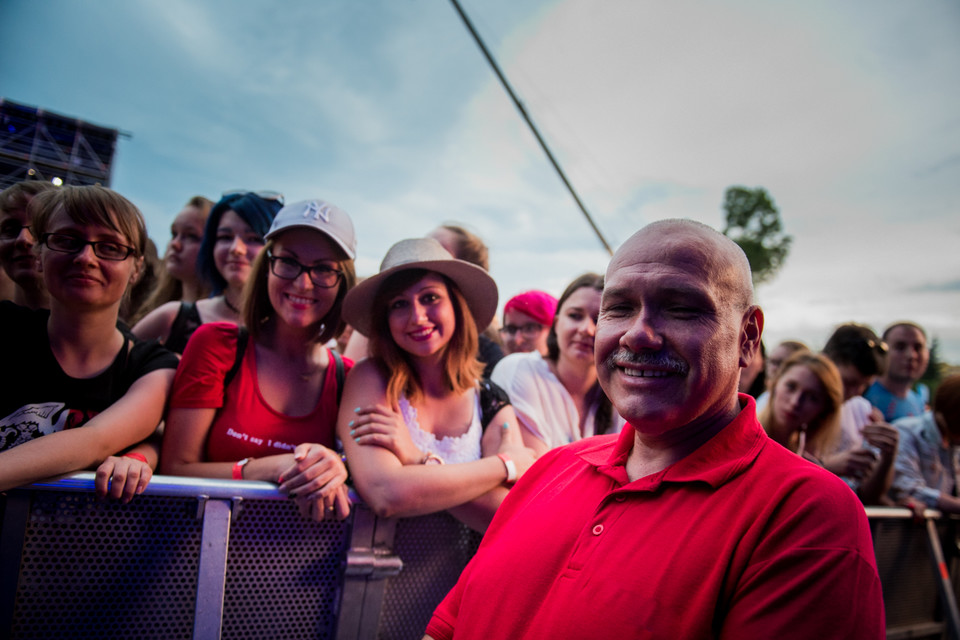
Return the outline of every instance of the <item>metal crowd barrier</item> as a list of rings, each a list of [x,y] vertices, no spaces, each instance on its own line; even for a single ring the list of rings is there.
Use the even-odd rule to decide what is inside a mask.
[[[199,639],[290,638],[419,640],[434,607],[452,586],[479,543],[480,536],[445,514],[406,519],[379,519],[360,503],[347,521],[315,523],[300,516],[294,504],[269,483],[222,481],[156,475],[145,493],[126,505],[94,498],[92,473],[82,473],[12,491],[0,501],[0,638],[116,638]],[[960,638],[955,590],[958,577],[954,522],[929,511],[923,523],[915,523],[909,510],[868,508],[887,613],[888,638]]]

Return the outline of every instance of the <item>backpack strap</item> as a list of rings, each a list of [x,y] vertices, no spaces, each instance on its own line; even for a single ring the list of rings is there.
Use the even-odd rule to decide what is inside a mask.
[[[237,349],[234,362],[232,366],[225,376],[224,381],[224,396],[226,396],[226,390],[230,383],[239,371],[248,341],[249,333],[245,327],[239,325],[237,339]]]
[[[510,404],[509,396],[503,389],[488,379],[484,378],[479,382],[479,389],[481,416],[481,423],[484,431],[496,415],[502,408]]]
[[[329,352],[332,356],[335,362],[336,392],[336,396],[337,406],[339,407],[343,391],[345,376],[345,364],[340,354],[336,351],[331,349]]]

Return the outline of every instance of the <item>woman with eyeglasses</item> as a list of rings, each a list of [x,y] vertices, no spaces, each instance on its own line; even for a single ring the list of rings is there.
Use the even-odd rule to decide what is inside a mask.
[[[525,444],[539,455],[549,450],[590,436],[620,432],[625,422],[615,410],[599,385],[594,355],[594,341],[604,276],[588,272],[573,280],[560,297],[547,336],[547,355],[536,352],[510,354],[502,359],[495,368],[491,379],[508,393],[517,415]]]
[[[505,354],[537,352],[544,356],[548,355],[547,337],[556,314],[557,300],[549,294],[541,291],[531,290],[517,295],[510,299],[503,308],[503,326],[499,329],[504,348]]]
[[[161,468],[165,474],[273,482],[295,499],[303,514],[316,520],[347,517],[350,508],[345,481],[348,473],[335,448],[335,432],[340,390],[346,372],[352,365],[324,345],[342,332],[341,303],[354,282],[355,235],[352,221],[342,210],[321,200],[308,200],[283,207],[266,236],[266,245],[255,261],[243,295],[242,328],[227,322],[206,323],[196,330],[183,355],[171,395],[162,447]]]
[[[196,260],[196,267],[202,283],[213,291],[213,297],[192,301],[172,302],[162,305],[134,325],[133,333],[145,339],[156,338],[171,350],[181,354],[196,327],[209,322],[239,322],[244,288],[255,259],[264,247],[264,236],[282,205],[282,196],[274,192],[229,192],[211,209],[206,221]]]
[[[37,239],[31,224],[28,206],[33,197],[44,191],[57,189],[52,183],[38,180],[30,180],[17,183],[0,192],[0,266],[7,274],[14,284],[12,300],[18,304],[32,309],[49,308],[49,300],[43,281],[35,249]]]
[[[139,277],[147,235],[143,218],[134,205],[115,192],[96,186],[68,186],[40,193],[30,202],[31,226],[39,244],[38,257],[50,303],[49,310],[31,310],[8,302],[0,303],[0,333],[7,375],[0,399],[0,491],[59,474],[93,468],[100,464],[95,485],[99,494],[129,500],[146,486],[156,462],[131,449],[153,434],[160,422],[177,364],[176,356],[154,342],[143,342],[117,324],[119,309],[127,289]]]

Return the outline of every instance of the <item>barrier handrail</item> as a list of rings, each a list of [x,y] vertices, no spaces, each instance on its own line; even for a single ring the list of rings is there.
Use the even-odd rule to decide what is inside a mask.
[[[194,477],[163,475],[156,474],[141,495],[148,495],[168,497],[205,497],[213,499],[231,499],[235,498],[279,500],[290,500],[290,496],[279,491],[276,484],[264,481],[215,479]],[[52,491],[93,492],[95,488],[95,472],[77,472],[40,481],[21,487],[27,489]],[[350,499],[355,504],[362,501],[354,490],[350,488]]]

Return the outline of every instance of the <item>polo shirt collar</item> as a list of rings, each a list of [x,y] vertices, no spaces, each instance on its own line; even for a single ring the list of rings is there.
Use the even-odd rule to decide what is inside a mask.
[[[599,443],[580,452],[580,457],[599,472],[612,478],[620,484],[636,490],[655,490],[663,482],[687,483],[692,482],[703,482],[717,488],[739,475],[752,464],[768,439],[757,419],[755,400],[746,394],[738,394],[741,410],[734,420],[694,452],[658,473],[630,482],[626,474],[625,463],[634,443],[634,430],[629,423],[624,426],[612,451]]]

